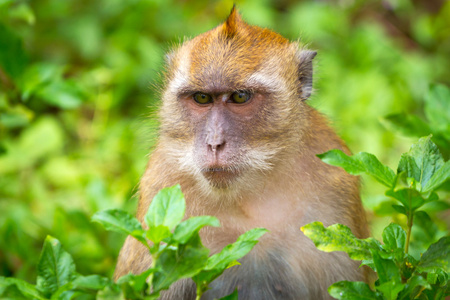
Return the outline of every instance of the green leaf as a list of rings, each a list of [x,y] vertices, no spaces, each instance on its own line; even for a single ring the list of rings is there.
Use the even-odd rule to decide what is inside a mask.
[[[395,300],[397,299],[397,295],[404,289],[405,285],[405,284],[400,283],[392,281],[388,281],[388,282],[383,283],[378,286],[376,286],[377,291],[379,291],[383,293],[384,297],[388,300]]]
[[[347,172],[353,175],[359,175],[365,173],[373,177],[378,181],[388,187],[392,187],[395,177],[395,173],[388,167],[380,163],[378,159],[373,155],[365,152],[361,152],[353,156],[349,156],[340,150],[334,149],[322,154],[316,155],[328,164],[341,167]]]
[[[108,278],[97,275],[94,275],[84,276],[78,275],[74,281],[73,279],[73,288],[78,289],[84,289],[99,290],[103,289],[110,284],[111,284],[111,280]]]
[[[407,215],[407,213],[405,207],[405,206],[396,205],[392,205],[392,206],[394,209],[396,211],[401,214]]]
[[[209,258],[207,263],[206,270],[219,269],[223,269],[227,268],[229,264],[236,260],[241,258],[247,254],[258,242],[258,239],[265,234],[269,230],[262,228],[254,228],[239,236],[235,243],[228,245],[222,249],[222,251],[218,253],[213,255]]]
[[[410,114],[402,113],[392,114],[388,115],[383,118],[382,122],[387,128],[400,133],[405,136],[412,137],[419,137],[428,135],[432,132],[428,124],[418,117],[414,115]]]
[[[365,300],[363,299],[370,300],[382,300],[383,298],[380,293],[371,290],[367,283],[361,282],[344,281],[340,281],[331,285],[328,289],[329,294],[333,297],[337,299],[344,300]]]
[[[73,81],[65,79],[54,79],[54,80],[38,89],[35,94],[46,102],[51,105],[64,109],[73,109],[79,107],[82,103],[85,96],[79,86]]]
[[[406,233],[401,226],[397,224],[392,223],[387,226],[384,230],[382,234],[383,241],[384,243],[383,248],[388,252],[393,253],[396,262],[402,262],[403,260],[405,246],[406,240]]]
[[[447,161],[444,165],[439,168],[431,177],[427,183],[422,188],[422,192],[426,193],[429,192],[433,191],[437,189],[446,181],[450,179],[450,161]]]
[[[401,189],[394,191],[395,190],[390,190],[386,191],[386,195],[394,198],[401,202],[405,207],[407,211],[414,211],[421,207],[421,206],[425,204],[425,200],[422,196],[418,191],[414,189],[404,188],[405,189]]]
[[[412,228],[412,238],[414,246],[419,249],[428,249],[430,245],[437,241],[444,234],[439,228],[436,224],[425,211],[416,211],[414,215],[414,225]]]
[[[385,249],[390,250],[394,250],[399,249],[404,250],[405,246],[406,238],[406,233],[400,225],[394,223],[390,223],[384,230],[382,234],[383,241],[385,245],[384,246]]]
[[[398,300],[409,299],[416,299],[417,293],[423,290],[422,286],[423,287],[428,289],[431,288],[431,287],[427,281],[421,276],[417,275],[413,275],[412,277],[407,280],[405,287],[398,296]]]
[[[372,256],[369,249],[373,249],[377,250],[376,243],[372,238],[363,240],[355,237],[347,226],[340,224],[335,224],[325,228],[321,222],[313,222],[303,226],[301,229],[306,236],[311,239],[319,250],[327,252],[339,251],[343,251],[347,253],[351,259],[358,260],[371,260]]]
[[[218,219],[214,217],[208,216],[196,216],[198,217],[193,217],[178,224],[174,231],[173,238],[175,240],[179,243],[184,244],[188,240],[189,240],[193,233],[197,233],[202,227],[207,226],[219,227],[220,223]]]
[[[221,298],[218,300],[238,300],[238,291],[236,288],[233,293],[227,296]]]
[[[47,297],[53,294],[61,287],[75,279],[75,264],[70,254],[65,251],[58,240],[50,236],[47,236],[39,260],[37,270],[38,274],[37,279],[37,288]]]
[[[147,238],[156,244],[158,244],[165,239],[171,236],[172,234],[167,226],[161,225],[158,226],[150,228],[152,229],[147,230],[146,235]]]
[[[4,294],[9,287],[14,286],[18,289],[23,296],[34,299],[42,300],[46,299],[46,298],[42,296],[35,286],[27,282],[17,278],[8,278],[0,276],[0,296],[4,295]]]
[[[198,234],[194,234],[186,244],[181,244],[175,249],[172,247],[167,247],[162,251],[157,260],[155,267],[157,270],[153,276],[152,286],[155,293],[163,289],[168,289],[171,284],[180,279],[192,277],[200,272],[206,264],[208,258],[209,250],[202,245],[200,238]]]
[[[0,68],[9,76],[13,79],[16,84],[20,84],[20,80],[23,73],[28,63],[28,57],[24,49],[22,40],[12,31],[0,22]]]
[[[144,231],[139,221],[130,214],[124,211],[116,209],[111,209],[109,210],[101,211],[94,214],[92,218],[92,221],[100,223],[106,230],[121,232],[134,237],[138,240],[145,245],[148,245],[144,237]]]
[[[198,285],[205,285],[205,283],[209,283],[223,273],[223,271],[231,266],[236,265],[235,261],[241,258],[251,251],[258,242],[258,239],[269,230],[262,228],[257,228],[250,230],[240,236],[235,243],[228,245],[222,249],[222,251],[209,257],[206,265],[203,271],[192,279]]]
[[[450,236],[441,238],[438,242],[431,245],[425,253],[424,252],[416,269],[420,272],[433,272],[439,269],[443,269],[446,273],[450,272]]]
[[[398,293],[402,290],[404,286],[401,281],[401,276],[400,271],[395,262],[390,259],[386,259],[382,258],[378,251],[371,250],[374,266],[374,270],[377,272],[379,285],[375,287],[378,291],[382,292],[385,297],[389,300],[393,300],[397,298]]]
[[[420,183],[421,187],[425,187],[434,174],[444,165],[444,160],[437,147],[431,140],[431,136],[420,138],[418,142],[412,145],[409,152],[402,154],[398,167],[397,173],[406,172],[407,177],[413,178]],[[440,182],[436,178],[434,182]]]
[[[185,204],[184,195],[182,194],[180,185],[175,185],[175,186],[162,189],[153,199],[150,205],[146,215],[145,220],[150,229],[157,226],[162,225],[167,226],[171,230],[182,220],[185,212]]]
[[[433,126],[442,130],[445,130],[450,122],[450,89],[444,85],[440,84],[431,86],[429,91],[425,98],[425,113],[428,119],[433,125]]]
[[[117,280],[117,284],[122,285],[126,284],[130,286],[133,290],[135,292],[141,292],[145,290],[148,286],[147,283],[147,279],[152,273],[156,272],[156,269],[152,268],[145,271],[140,274],[136,275],[130,273],[121,277]]]

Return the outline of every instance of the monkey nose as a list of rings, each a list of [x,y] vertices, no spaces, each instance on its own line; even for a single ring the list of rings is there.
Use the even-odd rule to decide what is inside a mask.
[[[223,141],[209,142],[208,143],[208,150],[214,153],[214,154],[221,151],[225,146],[225,141],[221,140]]]

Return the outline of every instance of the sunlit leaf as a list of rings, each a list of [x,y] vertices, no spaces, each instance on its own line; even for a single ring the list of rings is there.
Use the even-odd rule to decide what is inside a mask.
[[[182,220],[185,212],[185,203],[184,196],[179,185],[178,185],[160,190],[156,196],[153,199],[150,205],[147,213],[145,217],[145,220],[150,229],[157,226],[162,225],[167,226],[171,230]]]
[[[381,293],[371,290],[367,283],[361,282],[341,281],[331,285],[328,289],[329,294],[333,297],[337,299],[346,300],[383,300]]]
[[[321,222],[312,222],[302,227],[301,229],[306,236],[311,239],[319,250],[326,252],[339,251],[343,251],[347,253],[349,257],[355,260],[370,260],[372,256],[369,249],[373,249],[377,250],[377,247],[373,239],[366,239],[364,240],[356,238],[347,226],[340,224],[335,224],[325,228]]]
[[[15,286],[20,293],[28,298],[42,300],[47,299],[39,292],[35,286],[27,282],[17,278],[8,278],[0,276],[0,297],[5,295],[4,294],[10,286]]]
[[[179,245],[178,249],[165,248],[160,255],[156,263],[156,271],[153,276],[153,285],[154,291],[158,291],[169,288],[172,283],[180,279],[194,276],[195,275],[200,272],[205,265],[208,258],[209,250],[203,246],[197,233],[191,237],[191,238],[187,243]]]
[[[41,254],[38,265],[37,287],[44,295],[49,296],[57,291],[61,287],[75,279],[75,264],[70,254],[65,251],[58,240],[50,236],[47,236]]]
[[[125,233],[134,237],[144,244],[147,245],[145,238],[143,237],[144,233],[143,229],[139,221],[134,217],[130,214],[125,211],[114,209],[98,212],[92,216],[92,221],[100,223],[103,226],[108,230]]]
[[[208,216],[196,216],[198,217],[193,217],[189,219],[178,224],[174,231],[173,238],[175,240],[179,243],[184,243],[189,240],[193,233],[197,233],[202,227],[207,226],[219,227],[220,223],[218,219],[214,217]]]
[[[344,170],[353,175],[359,175],[365,173],[373,177],[378,181],[388,187],[391,187],[393,183],[395,177],[395,173],[388,167],[380,163],[378,159],[373,155],[365,152],[361,152],[353,156],[349,156],[340,150],[335,149],[322,154],[316,155],[323,161],[328,164],[340,167],[342,167]]]
[[[398,167],[398,173],[405,172],[407,176],[413,178],[420,183],[422,187],[425,187],[434,174],[444,165],[444,160],[437,147],[431,140],[431,136],[422,138],[416,143],[412,145],[409,152],[402,154]],[[434,182],[439,182],[442,176],[446,176],[443,173],[438,179],[434,179]],[[431,184],[434,186],[437,184]]]
[[[446,272],[450,272],[450,236],[441,238],[438,242],[431,245],[425,253],[423,253],[418,266],[418,270],[425,272],[429,272],[433,271],[437,269],[442,269]]]

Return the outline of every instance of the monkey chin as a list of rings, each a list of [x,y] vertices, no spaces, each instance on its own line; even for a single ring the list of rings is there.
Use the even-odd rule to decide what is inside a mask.
[[[240,175],[240,171],[236,169],[228,167],[211,167],[202,169],[202,174],[212,187],[217,189],[224,190],[230,188]]]

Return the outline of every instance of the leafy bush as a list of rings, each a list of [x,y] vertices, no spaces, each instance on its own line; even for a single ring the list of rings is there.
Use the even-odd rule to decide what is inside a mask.
[[[185,211],[185,201],[179,185],[159,191],[152,202],[144,219],[149,229],[144,230],[139,221],[129,214],[121,210],[107,210],[95,214],[92,219],[103,225],[106,229],[124,233],[132,236],[145,245],[152,257],[152,267],[138,275],[128,274],[113,282],[108,278],[97,275],[84,276],[77,273],[73,258],[62,247],[58,240],[50,236],[46,238],[39,260],[38,267],[37,284],[33,285],[16,278],[0,277],[0,295],[5,299],[116,299],[156,299],[160,296],[160,292],[167,289],[176,281],[183,278],[192,278],[197,287],[197,300],[208,289],[208,285],[228,268],[239,265],[237,260],[249,252],[267,230],[259,228],[253,229],[240,236],[235,243],[228,245],[219,253],[209,256],[209,250],[202,245],[198,231],[205,226],[220,226],[218,218],[207,216],[198,216],[182,221]],[[234,293],[221,299],[237,299],[237,290]]]
[[[367,265],[375,271],[378,277],[373,291],[365,282],[354,282],[344,281],[338,282],[329,287],[329,294],[338,299],[386,299],[390,300],[399,299],[443,299],[450,294],[450,236],[443,237],[433,244],[419,257],[414,257],[408,253],[414,218],[427,216],[426,212],[419,210],[425,205],[439,199],[436,190],[446,181],[450,178],[450,161],[445,162],[437,147],[428,136],[421,139],[411,147],[410,151],[402,155],[396,172],[381,163],[374,155],[362,152],[352,156],[348,156],[340,150],[332,150],[318,156],[325,162],[332,165],[341,167],[353,175],[368,174],[387,187],[386,195],[396,200],[398,204],[393,207],[399,213],[405,215],[407,220],[406,233],[400,225],[392,223],[383,230],[383,244],[373,238],[363,239],[357,239],[346,226],[339,224],[332,225],[326,228],[319,222],[313,222],[302,227],[302,231],[314,242],[318,249],[328,252],[335,251],[344,251],[353,259],[362,261],[362,265]]]

